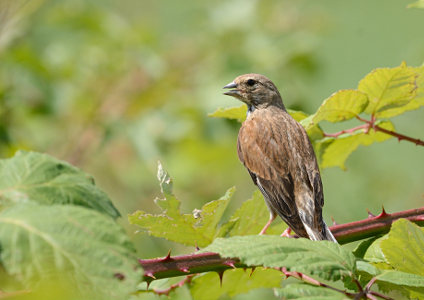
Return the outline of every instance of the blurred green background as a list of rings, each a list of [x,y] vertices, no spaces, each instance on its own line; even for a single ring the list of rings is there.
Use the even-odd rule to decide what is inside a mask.
[[[161,161],[174,179],[175,193],[182,202],[182,210],[189,212],[207,202],[219,198],[231,186],[238,187],[230,212],[251,195],[255,188],[249,176],[237,159],[236,140],[240,124],[229,120],[208,118],[207,114],[220,107],[240,105],[236,100],[222,95],[222,87],[238,75],[249,72],[262,73],[272,79],[280,89],[287,107],[313,113],[330,94],[340,89],[355,88],[360,79],[376,67],[394,67],[405,61],[414,67],[424,62],[424,10],[405,8],[411,1],[389,0],[330,1],[232,0],[223,1],[83,0],[0,0],[0,157],[10,157],[18,149],[46,152],[78,166],[95,177],[98,185],[108,192],[123,215],[122,224],[127,224],[126,214],[138,209],[150,212],[158,212],[152,200],[161,193],[156,178],[157,159]],[[334,168],[322,170],[326,202],[324,214],[329,223],[331,215],[340,223],[365,218],[367,208],[376,213],[384,206],[390,212],[423,206],[424,176],[423,149],[410,143],[393,140],[359,149],[348,159],[346,171]],[[394,122],[398,132],[423,139],[424,117],[422,109],[395,118]],[[161,240],[137,234],[136,243],[142,257],[151,257],[165,254],[171,245]],[[334,132],[343,127],[322,124],[327,131]]]

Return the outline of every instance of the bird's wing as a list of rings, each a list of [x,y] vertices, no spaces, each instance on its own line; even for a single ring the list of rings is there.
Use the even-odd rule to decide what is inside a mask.
[[[249,171],[255,183],[259,188],[268,202],[295,232],[301,236],[309,237],[306,231],[307,227],[319,230],[322,222],[321,212],[323,204],[322,187],[321,180],[312,147],[303,128],[285,112],[277,114],[269,113],[253,116],[244,122],[238,136],[238,155],[241,161]],[[298,198],[294,195],[304,195]]]

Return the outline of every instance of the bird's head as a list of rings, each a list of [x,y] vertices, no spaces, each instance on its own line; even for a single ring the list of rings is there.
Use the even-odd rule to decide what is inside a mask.
[[[281,97],[278,90],[271,80],[264,76],[263,75],[251,73],[252,74],[246,74],[239,76],[232,82],[223,87],[225,89],[230,89],[223,94],[232,96],[246,103],[249,108],[264,108],[273,105],[284,109]]]

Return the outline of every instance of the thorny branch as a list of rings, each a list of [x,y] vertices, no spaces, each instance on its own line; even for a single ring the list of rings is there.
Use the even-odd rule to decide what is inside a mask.
[[[424,146],[424,141],[417,139],[383,128],[376,124],[376,120],[374,115],[372,115],[371,120],[367,120],[357,116],[355,117],[360,121],[366,123],[349,129],[344,130],[334,133],[324,133],[324,137],[330,137],[337,138],[341,135],[347,133],[352,134],[359,130],[363,130],[364,133],[368,133],[370,129],[374,129],[375,131],[379,131],[395,137],[399,140],[397,141],[405,140],[413,143],[417,145]]]
[[[171,286],[167,289],[152,292],[167,295],[171,291],[178,287],[191,282],[191,275],[199,273],[213,271],[218,272],[222,281],[223,272],[228,269],[233,268],[247,268],[248,266],[242,263],[236,258],[222,258],[216,253],[209,252],[205,253],[197,253],[172,257],[170,253],[163,258],[147,259],[139,259],[140,264],[144,270],[144,280],[148,283],[156,279],[187,275],[184,279],[178,283]],[[388,232],[392,223],[397,219],[404,218],[421,226],[424,226],[424,207],[413,209],[390,214],[386,213],[384,207],[380,214],[376,216],[368,211],[368,218],[359,221],[343,224],[337,224],[330,227],[330,229],[340,244],[343,244],[386,233]],[[279,268],[285,275],[295,277],[311,284],[328,288],[340,292],[353,299],[376,299],[376,297],[387,299],[392,299],[378,292],[370,290],[376,279],[374,277],[364,288],[357,282],[359,293],[352,293],[334,288],[318,281],[304,274],[297,272],[291,272],[284,268]]]

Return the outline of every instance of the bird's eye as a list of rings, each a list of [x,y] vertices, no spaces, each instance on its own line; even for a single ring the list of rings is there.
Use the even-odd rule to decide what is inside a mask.
[[[256,83],[256,81],[252,79],[248,79],[247,81],[247,85],[252,86]]]

